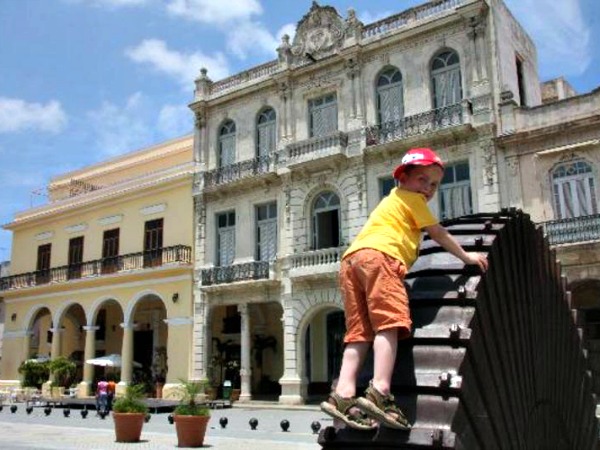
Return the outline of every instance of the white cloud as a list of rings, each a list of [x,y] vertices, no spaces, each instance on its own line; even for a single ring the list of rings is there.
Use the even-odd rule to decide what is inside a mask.
[[[257,0],[229,0],[226,2],[221,2],[214,0],[170,0],[167,5],[167,11],[172,15],[185,18],[185,19],[210,24],[225,24],[233,20],[240,19],[247,19],[255,14],[262,14],[263,10],[260,4]]]
[[[388,17],[394,13],[387,11],[381,12],[377,12],[363,11],[356,14],[358,18],[363,24],[367,25]]]
[[[200,52],[189,53],[187,54],[169,49],[164,41],[156,39],[147,39],[140,43],[137,47],[126,50],[126,55],[135,62],[149,64],[153,69],[170,77],[181,84],[182,88],[189,91],[193,90],[194,86],[193,82],[199,74],[199,70],[203,67],[207,68],[210,77],[214,80],[222,78],[228,75],[229,71],[225,57],[219,52],[213,56],[208,56]]]
[[[166,105],[159,107],[152,103],[152,99],[138,92],[128,97],[123,105],[119,105],[109,102],[104,102],[98,109],[87,112],[87,121],[91,127],[92,137],[90,141],[95,142],[96,150],[100,153],[100,157],[113,156],[131,152],[155,143],[187,134],[193,132],[193,114],[186,105]]]
[[[228,34],[228,39],[227,46],[230,51],[240,59],[245,59],[248,52],[270,53],[274,55],[280,43],[262,24],[249,21],[244,21],[237,24]]]
[[[132,151],[150,143],[153,135],[151,128],[146,121],[144,113],[149,109],[144,106],[146,102],[142,94],[136,93],[127,99],[126,104],[122,107],[105,101],[99,109],[87,113],[95,138],[96,145],[99,151],[104,155],[112,156]]]
[[[173,105],[166,105],[162,107],[157,120],[157,128],[165,137],[173,137],[180,136],[193,132],[194,120],[191,110],[187,106]]]
[[[0,133],[16,132],[25,130],[42,131],[54,133],[58,133],[63,130],[67,123],[67,116],[63,110],[60,102],[53,100],[44,105],[39,103],[29,103],[19,99],[0,97]]]
[[[281,27],[279,31],[276,34],[278,45],[279,46],[281,42],[281,39],[284,34],[287,34],[290,38],[290,43],[293,42],[294,37],[296,32],[296,24],[292,23],[290,23]]]
[[[592,59],[592,52],[590,39],[591,31],[583,16],[580,0],[507,0],[508,6],[536,44],[542,77],[551,77],[561,75],[580,75],[587,69]]]

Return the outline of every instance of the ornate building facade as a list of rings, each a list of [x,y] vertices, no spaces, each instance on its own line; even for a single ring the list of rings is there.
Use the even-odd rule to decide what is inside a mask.
[[[351,9],[344,18],[333,8],[315,3],[299,22],[293,40],[284,35],[278,50],[278,59],[214,83],[204,69],[196,81],[195,99],[190,105],[196,116],[195,155],[200,168],[194,183],[195,225],[195,338],[193,376],[210,379],[210,361],[219,342],[230,341],[230,357],[241,360],[241,399],[276,393],[281,403],[302,403],[308,396],[326,392],[339,369],[344,317],[336,280],[340,257],[383,195],[393,186],[391,173],[407,149],[426,145],[436,149],[447,164],[445,179],[431,207],[442,219],[518,205],[511,196],[504,168],[505,153],[500,146],[507,99],[524,111],[542,104],[535,48],[530,38],[500,0],[450,0],[430,2],[368,25],[362,24]],[[257,358],[253,343],[268,338],[277,343]],[[228,329],[227,324],[239,319],[238,328]]]

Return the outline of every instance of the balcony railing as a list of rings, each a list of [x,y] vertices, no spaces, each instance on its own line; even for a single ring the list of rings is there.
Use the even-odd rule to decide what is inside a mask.
[[[395,141],[409,137],[450,127],[461,125],[464,123],[463,110],[463,105],[460,103],[432,110],[427,112],[372,126],[366,128],[366,146],[373,146]]]
[[[550,245],[554,245],[570,243],[576,243],[600,240],[600,214],[550,221],[542,223],[544,231],[548,238]]]
[[[317,278],[325,276],[330,276],[339,272],[339,263],[347,247],[334,247],[304,252],[298,254],[294,254],[289,257],[290,269],[289,274],[291,278]]]
[[[144,252],[135,253],[106,258],[43,270],[13,275],[8,277],[0,278],[0,290],[5,290],[27,288],[46,284],[63,283],[78,279],[87,279],[104,275],[158,267],[176,263],[181,264],[190,264],[192,260],[191,247],[182,245],[177,245]]]
[[[308,161],[312,161],[316,159],[340,154],[344,154],[346,148],[348,144],[348,136],[345,132],[336,131],[336,132],[323,136],[314,137],[287,145],[285,149],[278,153],[278,165],[291,165]]]
[[[208,171],[203,174],[204,180],[204,188],[210,188],[239,180],[245,178],[267,173],[270,171],[271,159],[270,155],[265,155],[249,160],[236,163]]]
[[[269,267],[270,265],[268,261],[256,261],[247,263],[237,264],[226,266],[221,266],[205,269],[201,271],[202,286],[209,286],[244,281],[265,279],[269,279]]]
[[[384,34],[389,31],[398,29],[420,20],[424,20],[457,7],[464,3],[464,0],[439,0],[435,2],[428,2],[427,4],[410,9],[404,12],[387,18],[368,25],[363,28],[363,38],[370,38]]]

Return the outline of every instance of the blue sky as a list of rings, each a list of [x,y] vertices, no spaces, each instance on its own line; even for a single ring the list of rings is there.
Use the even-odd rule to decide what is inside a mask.
[[[193,96],[193,82],[201,67],[207,67],[209,76],[215,80],[273,59],[282,33],[293,35],[297,21],[311,8],[309,0],[0,0],[0,225],[12,221],[15,213],[45,203],[44,188],[53,176],[192,132],[193,119],[187,107]],[[564,75],[580,94],[600,86],[600,1],[592,0],[505,0],[537,44],[541,80]],[[333,0],[319,3],[335,7],[342,16],[352,7],[363,22],[367,23],[422,3],[416,0]],[[10,259],[11,232],[0,230],[0,261]]]

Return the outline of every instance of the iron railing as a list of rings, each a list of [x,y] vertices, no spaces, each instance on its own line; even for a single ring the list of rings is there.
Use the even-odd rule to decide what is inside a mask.
[[[268,173],[270,169],[271,157],[268,155],[263,155],[249,160],[243,161],[215,169],[203,173],[204,183],[204,188],[209,188],[239,180],[243,178],[251,177],[261,174]]]
[[[227,266],[219,266],[202,270],[201,273],[202,286],[209,286],[242,281],[265,279],[269,279],[269,267],[270,265],[268,261],[256,261],[247,263],[237,264]]]
[[[452,105],[432,110],[427,112],[376,125],[370,126],[366,128],[366,145],[371,146],[378,145],[437,130],[464,124],[463,109],[463,105],[459,103]]]
[[[556,220],[544,222],[542,224],[545,233],[548,238],[550,245],[554,245],[570,243],[574,243],[600,240],[600,214],[596,214],[574,218]]]
[[[64,283],[72,280],[89,278],[122,272],[152,268],[176,263],[181,264],[190,264],[192,260],[191,246],[177,245],[153,250],[105,258],[43,270],[18,274],[6,277],[0,278],[0,290],[5,290],[26,288],[53,283]]]

